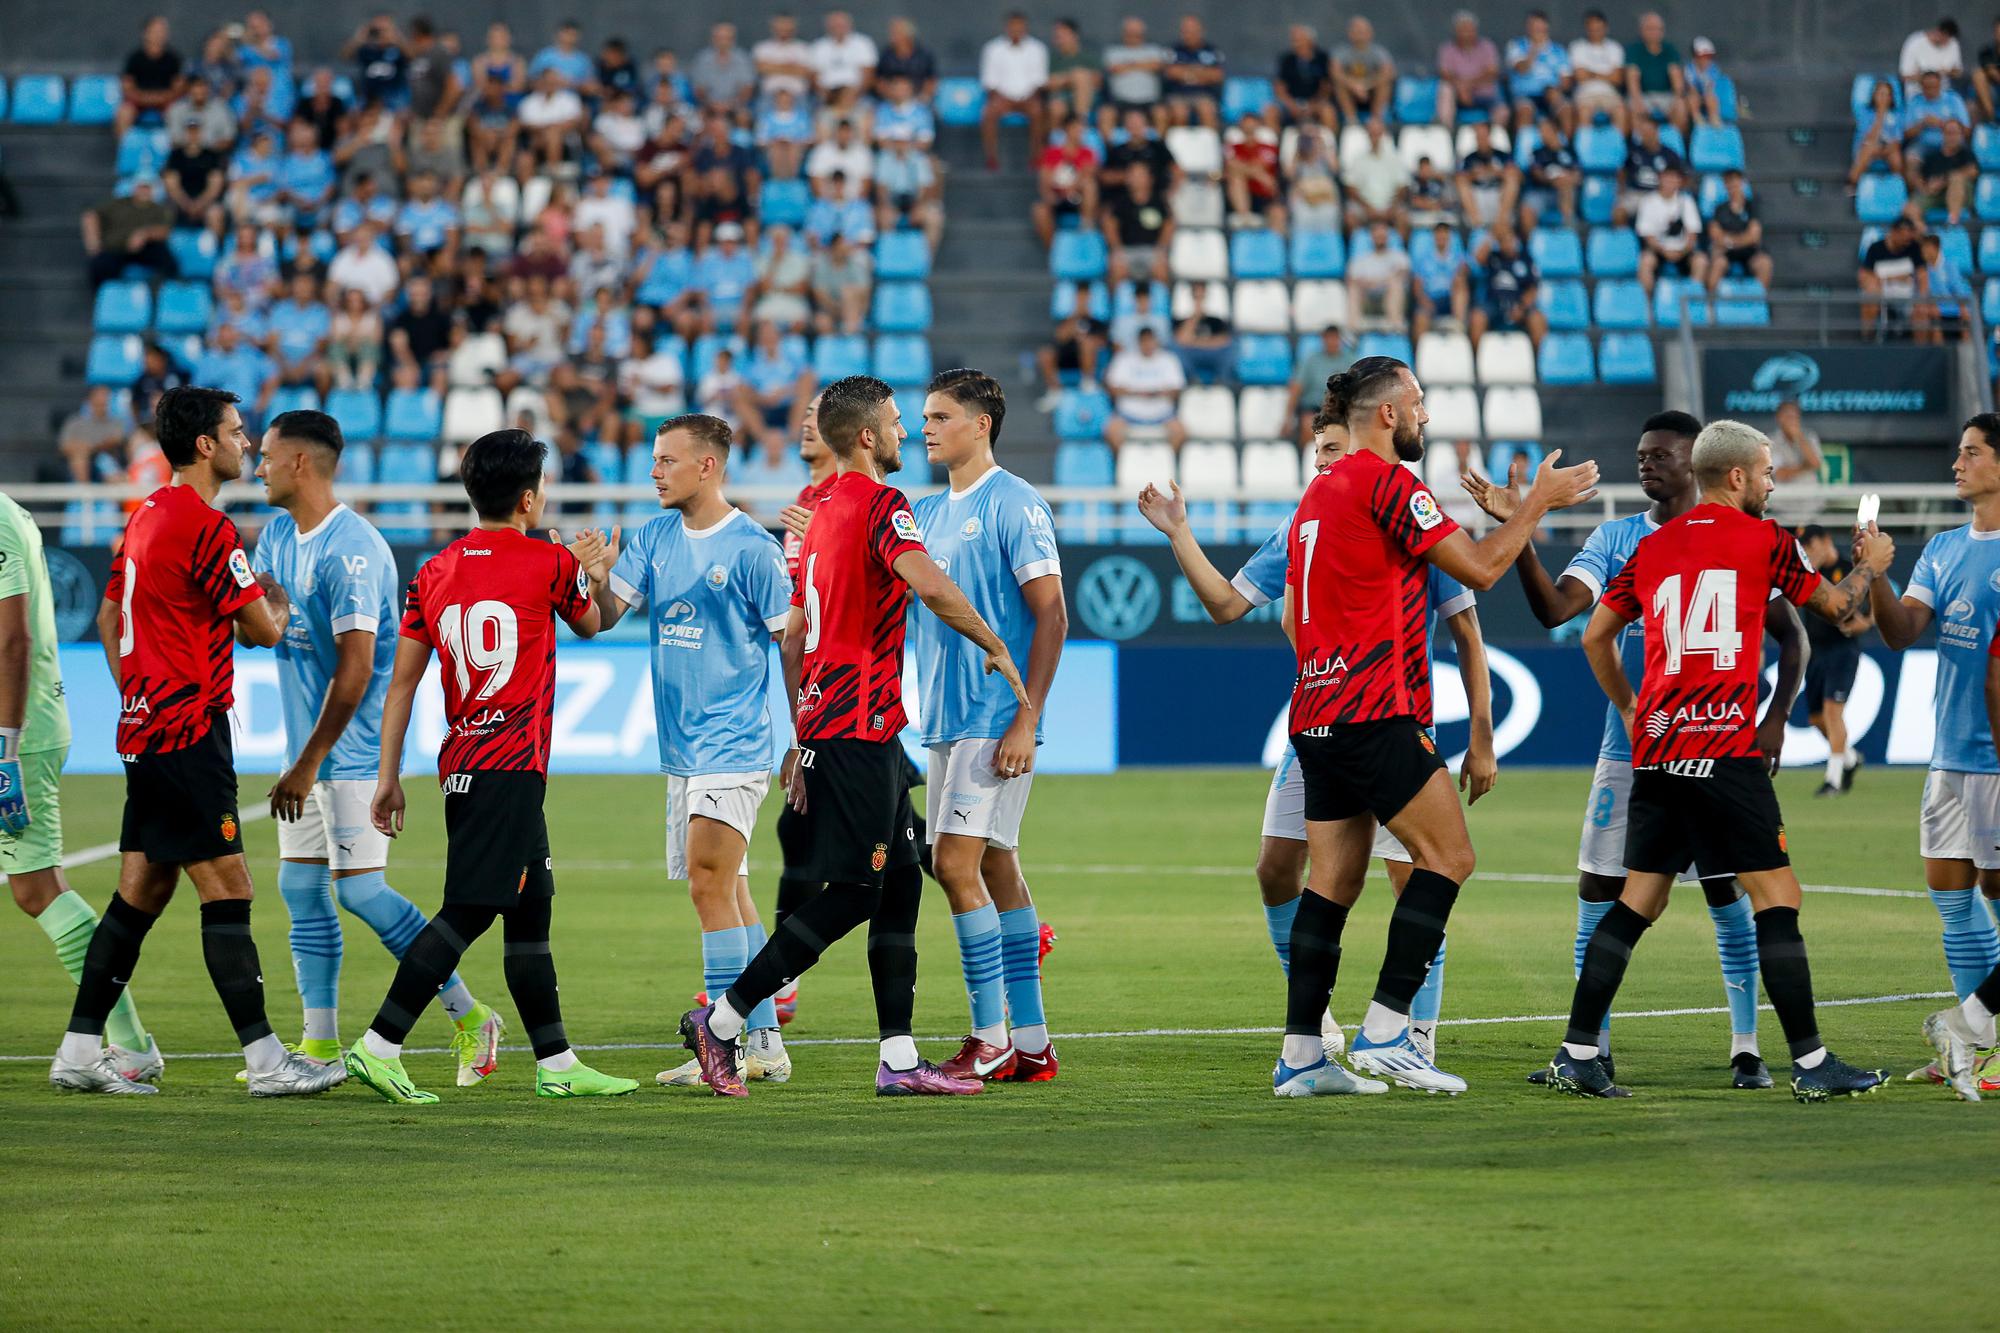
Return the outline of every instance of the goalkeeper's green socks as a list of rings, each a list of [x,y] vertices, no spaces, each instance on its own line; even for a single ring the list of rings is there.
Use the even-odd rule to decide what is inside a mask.
[[[75,983],[80,983],[85,955],[98,921],[97,915],[84,899],[72,889],[61,894],[35,919],[54,945],[59,962]],[[133,999],[128,988],[118,999],[106,1021],[105,1036],[108,1041],[124,1049],[142,1052],[149,1048],[149,1038],[138,1017]]]

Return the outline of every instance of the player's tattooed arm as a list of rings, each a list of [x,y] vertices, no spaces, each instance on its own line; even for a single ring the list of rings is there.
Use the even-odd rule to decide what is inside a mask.
[[[1170,547],[1176,561],[1213,623],[1226,624],[1240,619],[1252,609],[1251,603],[1214,565],[1194,535],[1187,519],[1186,504],[1178,485],[1169,480],[1170,492],[1164,492],[1150,482],[1138,496],[1137,505],[1147,521],[1170,539]]]
[[[1894,544],[1892,539],[1872,526],[1857,539],[1854,550],[1855,562],[1847,576],[1837,585],[1831,585],[1822,579],[1807,602],[1807,607],[1829,622],[1838,625],[1854,613],[1870,594],[1870,585],[1880,581],[1894,560]],[[1882,619],[1879,603],[1876,607],[1878,622]],[[1891,648],[1905,645],[1892,642]]]
[[[1629,621],[1600,602],[1588,623],[1582,640],[1585,653],[1593,674],[1607,697],[1620,714],[1630,735],[1636,697],[1624,670],[1618,647],[1618,636]]]

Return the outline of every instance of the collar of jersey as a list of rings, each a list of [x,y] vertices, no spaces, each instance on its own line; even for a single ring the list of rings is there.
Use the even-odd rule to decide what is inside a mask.
[[[312,538],[320,534],[334,518],[347,509],[345,503],[337,503],[321,521],[318,525],[309,531],[295,530],[295,541],[302,545]]]
[[[684,521],[683,529],[684,535],[691,540],[701,540],[709,538],[719,532],[743,512],[732,506],[724,517],[708,528],[698,530],[687,526]]]
[[[2000,529],[1980,530],[1968,524],[1965,530],[1970,541],[1989,541],[2000,540]]]
[[[980,488],[989,480],[1002,471],[997,463],[963,490],[949,490],[949,499],[954,503],[969,497]]]

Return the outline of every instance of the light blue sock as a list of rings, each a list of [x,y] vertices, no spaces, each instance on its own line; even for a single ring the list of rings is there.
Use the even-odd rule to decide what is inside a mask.
[[[1442,940],[1427,972],[1425,980],[1412,999],[1409,1014],[1410,1023],[1437,1023],[1441,1011],[1447,947],[1447,940]]]
[[[1574,943],[1574,972],[1580,977],[1587,945],[1598,923],[1609,912],[1613,902],[1591,902],[1579,897],[1577,905],[1577,928]],[[1608,1013],[1602,1032],[1607,1035],[1609,1031]]]
[[[1742,895],[1726,906],[1708,906],[1713,924],[1733,1036],[1753,1035],[1757,1030],[1757,1008],[1759,965],[1753,907],[1747,895]]]
[[[1015,1029],[1045,1024],[1040,966],[1040,924],[1036,907],[1032,905],[999,913],[998,920],[1001,931],[1006,1004],[1009,1017]]]
[[[990,902],[969,912],[954,915],[952,919],[958,940],[964,980],[969,999],[972,1029],[976,1035],[999,1029],[1003,1042],[1007,1019],[1001,924],[997,908]]]
[[[1992,916],[1996,923],[1996,927],[2000,929],[2000,898],[1988,898],[1985,903],[1990,910]]]
[[[780,1027],[774,999],[767,998],[756,1005],[746,1019],[746,1030],[774,1030]],[[746,947],[744,967],[761,952],[769,937],[764,926],[760,921],[751,923],[741,928],[745,935]]]
[[[335,881],[335,893],[341,906],[358,917],[374,931],[384,946],[399,962],[428,921],[424,913],[386,882],[385,871],[378,870]],[[455,971],[441,988],[441,1001],[456,1020],[459,1002],[446,1003],[442,996],[471,997]]]
[[[1296,897],[1284,904],[1264,907],[1268,932],[1282,970],[1288,978],[1289,972],[1290,939],[1293,923],[1298,911],[1300,899]]]
[[[297,985],[305,1010],[336,1010],[343,949],[341,928],[331,889],[331,872],[328,866],[281,861],[278,874],[279,891],[290,916],[289,944],[294,963]]]
[[[1981,909],[1981,895],[1977,888],[1959,891],[1931,891],[1930,895],[1943,923],[1943,950],[1955,994],[1962,1001],[1973,992],[2000,961],[2000,936],[1991,917]]]
[[[716,931],[704,931],[701,936],[701,950],[704,987],[712,1004],[721,999],[746,966],[750,957],[744,928],[739,926]]]

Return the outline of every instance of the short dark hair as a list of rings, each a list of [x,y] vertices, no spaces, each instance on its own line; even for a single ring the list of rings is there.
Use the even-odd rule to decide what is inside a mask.
[[[838,459],[846,460],[854,454],[862,429],[880,429],[883,405],[893,399],[893,391],[887,383],[873,376],[857,375],[842,378],[828,385],[821,394],[817,420],[820,436]]]
[[[945,370],[937,374],[928,386],[927,392],[943,394],[974,413],[988,415],[991,419],[989,437],[996,445],[999,440],[1006,411],[1004,388],[996,378],[974,368],[962,367]]]
[[[524,429],[503,429],[480,437],[469,445],[461,463],[461,481],[476,513],[483,519],[498,520],[509,518],[523,494],[534,491],[542,484],[545,446]]]
[[[1585,10],[1582,17],[1584,22],[1588,22],[1593,19],[1608,22],[1605,13],[1600,9],[1593,8]]]
[[[296,409],[279,414],[270,422],[269,430],[282,438],[327,449],[336,465],[344,450],[344,437],[340,426],[334,417],[322,411],[309,409]]]
[[[1963,430],[1975,430],[1979,432],[1988,446],[2000,452],[2000,413],[1987,412],[1973,415],[1964,424]]]
[[[676,431],[687,433],[709,446],[726,462],[729,457],[733,441],[733,430],[727,421],[711,415],[699,413],[687,413],[664,420],[656,432],[656,439]]]
[[[433,22],[428,16],[420,15],[411,19],[409,27],[413,36],[426,37],[435,35],[435,27]]]
[[[170,465],[177,469],[189,466],[198,458],[197,441],[204,436],[216,438],[228,407],[241,402],[239,396],[229,391],[197,386],[179,386],[163,391],[155,408],[154,432]]]
[[[1687,438],[1691,440],[1699,435],[1703,424],[1694,416],[1683,411],[1667,410],[1650,415],[1642,424],[1642,434],[1660,431]]]
[[[1328,377],[1323,405],[1332,420],[1347,421],[1358,408],[1375,406],[1380,402],[1384,386],[1392,379],[1409,369],[1406,363],[1394,357],[1382,356],[1368,356],[1356,361],[1349,369]]]
[[[1826,528],[1818,524],[1808,524],[1799,529],[1797,537],[1802,544],[1821,538],[1831,539],[1831,534]]]

